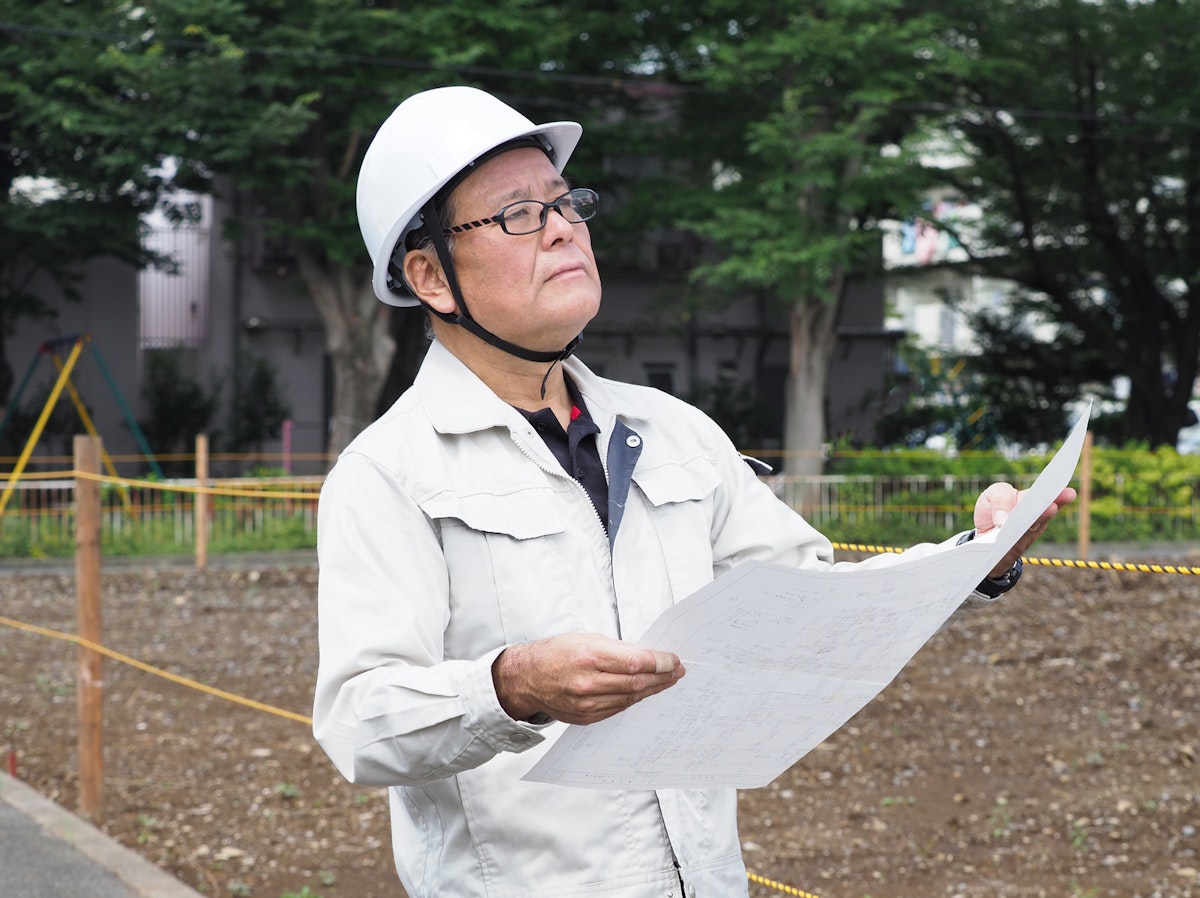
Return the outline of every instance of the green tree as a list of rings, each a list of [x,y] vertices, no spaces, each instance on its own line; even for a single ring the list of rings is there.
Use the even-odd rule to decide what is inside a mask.
[[[1200,5],[1182,0],[1132,3],[1121,0],[1027,0],[948,2],[927,3],[946,10],[949,21],[938,30],[938,42],[958,55],[958,66],[932,86],[928,101],[946,104],[942,147],[952,143],[959,163],[946,169],[945,180],[983,210],[982,223],[957,235],[970,252],[972,269],[1021,284],[1030,308],[1065,328],[1057,352],[1044,354],[1041,379],[1068,382],[1076,391],[1101,368],[1129,377],[1130,395],[1118,439],[1170,445],[1188,418],[1187,406],[1200,366],[1200,82],[1193,76],[1200,43]],[[992,328],[993,341],[984,347],[999,379],[1023,377],[1032,352],[1005,352],[1002,329]],[[1086,346],[1091,362],[1067,367],[1061,360]]]
[[[711,2],[674,29],[676,43],[654,57],[685,86],[672,137],[680,148],[674,158],[688,179],[681,185],[680,223],[707,238],[716,253],[695,270],[697,283],[722,296],[745,294],[768,297],[788,312],[791,343],[784,436],[789,474],[819,472],[825,435],[824,399],[838,311],[850,282],[880,274],[880,223],[917,207],[927,176],[908,146],[928,118],[915,111],[926,79],[937,72],[941,50],[931,39],[933,23],[891,0],[830,0],[818,3],[792,1],[748,10],[739,3]]]
[[[182,183],[207,190],[235,189],[241,201],[240,226],[258,228],[284,244],[295,259],[307,296],[322,315],[334,378],[330,449],[336,453],[373,418],[396,344],[389,331],[389,309],[375,298],[355,216],[355,188],[360,161],[375,129],[402,98],[417,90],[450,82],[479,82],[503,94],[513,89],[499,68],[537,74],[547,43],[559,38],[556,7],[527,0],[441,4],[370,3],[353,0],[299,0],[291,3],[233,0],[174,0],[139,5],[136,37],[122,51],[130,86],[184,125],[166,149],[182,163]],[[410,328],[422,326],[418,315],[407,315]]]
[[[138,215],[153,208],[164,185],[162,172],[154,171],[164,127],[143,115],[139,102],[122,90],[119,68],[107,42],[95,35],[111,35],[121,22],[105,5],[62,2],[30,3],[0,0],[0,401],[9,395],[14,375],[4,347],[21,318],[50,319],[54,313],[43,292],[48,284],[55,284],[68,298],[77,299],[79,281],[88,260],[107,255],[140,265],[152,260],[140,245]]]
[[[1052,340],[1038,339],[1028,323],[1040,315],[1042,306],[1021,294],[1014,297],[1010,307],[982,312],[973,317],[973,328],[982,350],[968,361],[975,404],[986,410],[997,432],[1013,443],[1026,446],[1038,445],[1062,431],[1070,403],[1078,402],[1083,392],[1105,401],[1114,399],[1113,377],[1118,372],[1111,357],[1071,325],[1061,326]],[[1114,428],[1100,408],[1095,408],[1089,427],[1098,438]]]
[[[182,357],[178,351],[162,350],[147,352],[145,377],[141,388],[147,416],[138,423],[155,454],[191,453],[196,434],[209,433],[218,402],[219,385],[207,388],[185,371]],[[181,473],[188,470],[188,466],[178,462],[168,466]],[[214,434],[215,440],[219,442],[220,434]]]
[[[276,438],[280,435],[283,423],[292,415],[291,407],[280,390],[275,367],[266,359],[244,351],[238,363],[242,378],[231,400],[228,430],[225,441],[229,450],[236,452],[259,450],[265,440]]]
[[[976,322],[989,342],[975,368],[991,402],[1016,402],[1000,418],[1036,420],[1062,416],[1062,405],[1086,388],[1103,393],[1112,375],[1126,374],[1132,390],[1120,438],[1173,443],[1197,374],[1200,320],[1196,291],[1200,87],[1190,74],[1200,33],[1200,6],[1175,0],[1146,3],[1024,0],[902,3],[837,0],[749,10],[716,1],[684,11],[667,5],[633,14],[640,27],[624,65],[654,72],[683,88],[659,145],[666,172],[680,175],[657,208],[708,238],[717,253],[697,270],[697,283],[727,296],[737,291],[771,297],[789,309],[793,348],[785,444],[810,459],[823,436],[821,404],[836,311],[847,281],[878,273],[879,221],[915,212],[922,190],[950,186],[985,213],[977,229],[938,221],[968,248],[975,272],[1015,281],[1026,294],[1019,309],[1060,323],[1061,335],[1048,347],[1031,340],[1015,315]]]

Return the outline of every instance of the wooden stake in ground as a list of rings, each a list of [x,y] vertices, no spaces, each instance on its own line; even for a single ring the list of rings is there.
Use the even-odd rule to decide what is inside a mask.
[[[203,572],[207,566],[209,534],[209,496],[204,490],[208,487],[209,449],[207,434],[196,435],[195,444],[196,478],[197,490],[194,501],[195,569]]]
[[[78,475],[96,475],[100,474],[101,442],[98,437],[77,435],[74,440],[76,552],[77,612],[78,635],[94,644],[100,644],[102,639],[101,602],[101,518],[100,485],[98,480]],[[80,782],[80,813],[97,824],[103,820],[103,656],[81,644],[77,650],[78,749]]]
[[[1090,519],[1092,484],[1092,463],[1093,435],[1090,430],[1086,435],[1081,457],[1080,472],[1080,487],[1078,497],[1079,510],[1078,515],[1078,553],[1080,560],[1087,560],[1090,552]]]

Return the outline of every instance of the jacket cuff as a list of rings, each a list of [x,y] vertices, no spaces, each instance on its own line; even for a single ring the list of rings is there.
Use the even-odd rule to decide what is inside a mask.
[[[544,741],[545,737],[542,732],[553,720],[538,724],[514,720],[503,709],[499,701],[492,676],[492,666],[496,658],[508,646],[502,646],[481,657],[472,668],[462,689],[469,717],[467,725],[477,736],[497,752],[523,752]]]

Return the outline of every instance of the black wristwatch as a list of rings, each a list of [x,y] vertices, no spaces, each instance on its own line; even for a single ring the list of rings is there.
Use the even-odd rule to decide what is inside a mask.
[[[976,591],[990,598],[995,598],[1003,594],[1015,586],[1023,570],[1023,561],[1019,556],[1013,566],[1006,572],[998,577],[986,578],[976,587]],[[972,530],[961,537],[958,541],[959,546],[974,539],[976,531]]]
[[[1022,558],[1018,558],[1014,565],[1006,572],[999,577],[993,578],[986,578],[976,587],[977,591],[991,598],[996,598],[1015,586],[1023,570]]]

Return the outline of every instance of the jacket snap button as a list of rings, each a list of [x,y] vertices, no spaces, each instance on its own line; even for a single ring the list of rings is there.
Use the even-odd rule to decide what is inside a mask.
[[[512,734],[511,738],[513,742],[519,743],[523,743],[528,741],[529,737],[527,733],[521,732],[516,733]]]
[[[632,434],[626,437],[626,445],[631,448],[637,448],[641,443],[641,439],[637,434]],[[667,898],[671,898],[670,894]]]

